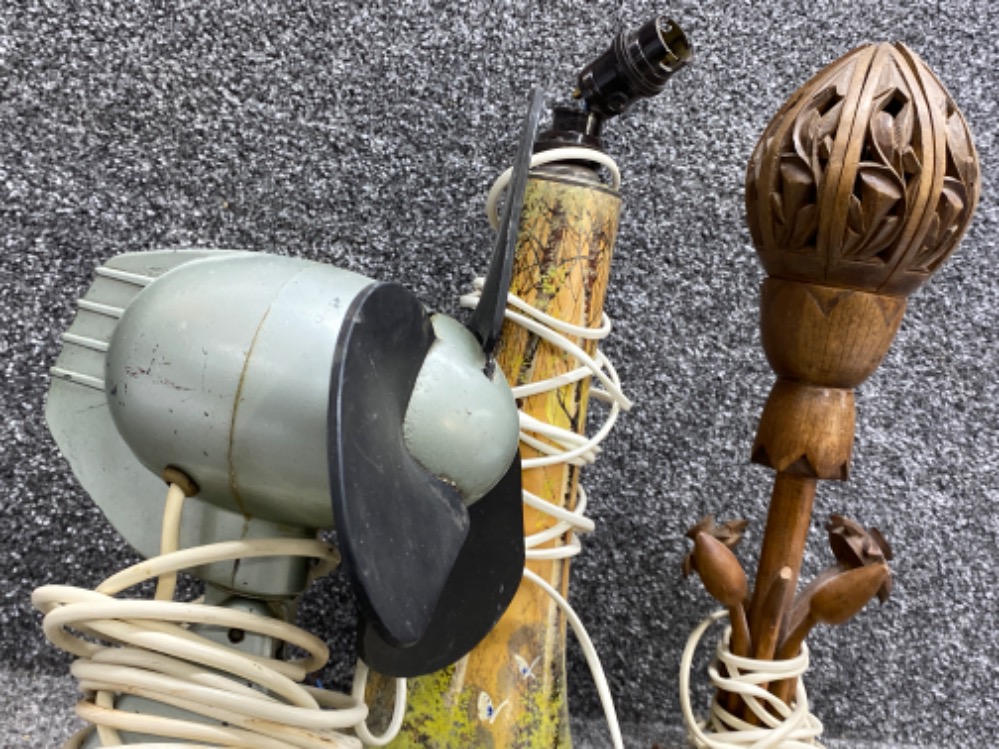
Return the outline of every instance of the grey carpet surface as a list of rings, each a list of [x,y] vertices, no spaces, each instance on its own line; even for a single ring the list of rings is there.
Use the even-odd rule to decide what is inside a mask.
[[[608,441],[600,463],[584,475],[597,528],[573,569],[571,597],[594,639],[635,746],[647,746],[658,728],[679,726],[676,669],[688,631],[715,607],[697,583],[679,576],[685,529],[705,513],[754,521],[741,554],[750,566],[759,544],[772,475],[747,461],[755,424],[772,379],[756,331],[759,268],[744,221],[742,175],[755,140],[786,97],[817,69],[863,41],[902,40],[919,52],[946,83],[974,131],[983,166],[982,203],[961,248],[930,285],[913,297],[900,333],[882,367],[858,392],[858,425],[851,481],[820,488],[805,569],[813,575],[828,559],[822,523],[834,511],[882,528],[896,549],[894,597],[841,629],[816,631],[808,688],[829,737],[847,743],[963,749],[988,746],[996,712],[999,546],[999,402],[997,398],[997,219],[999,5],[979,2],[682,2],[664,8],[689,32],[698,58],[658,99],[641,105],[608,128],[607,145],[624,172],[625,206],[608,303],[616,328],[606,345],[636,406]],[[602,50],[615,32],[644,20],[658,9],[634,0],[615,2],[282,2],[79,3],[25,0],[0,7],[0,365],[3,371],[0,482],[0,644],[3,746],[52,746],[68,723],[72,691],[64,658],[45,642],[28,594],[49,581],[90,586],[135,559],[72,477],[48,435],[42,413],[48,370],[76,300],[100,262],[121,252],[196,245],[278,252],[333,263],[380,279],[401,281],[434,308],[455,312],[457,296],[485,263],[492,237],[482,214],[485,190],[511,157],[529,86],[540,85],[553,103],[565,99],[577,69]],[[348,654],[355,620],[342,576],[320,583],[301,607],[306,626]],[[604,746],[596,693],[576,645],[570,647],[570,699],[581,746]],[[345,680],[349,657],[336,663],[334,679]]]

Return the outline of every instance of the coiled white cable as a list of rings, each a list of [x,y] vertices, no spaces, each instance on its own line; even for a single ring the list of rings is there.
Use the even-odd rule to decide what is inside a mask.
[[[259,539],[224,542],[177,551],[184,494],[175,484],[170,486],[164,514],[162,554],[113,575],[94,590],[56,585],[43,586],[33,593],[32,604],[44,613],[43,630],[52,643],[78,657],[70,669],[87,696],[75,707],[78,716],[94,725],[103,746],[122,746],[120,730],[186,741],[131,744],[146,749],[200,746],[236,746],[254,749],[324,749],[387,745],[400,730],[406,703],[406,680],[396,680],[395,714],[384,735],[373,736],[365,723],[369,712],[363,697],[369,669],[358,661],[351,696],[302,684],[307,675],[322,668],[329,659],[329,648],[316,637],[287,622],[229,608],[172,601],[178,571],[213,563],[263,557],[310,557],[319,562],[312,575],[323,575],[340,561],[335,549],[315,539]],[[307,654],[302,658],[286,661],[241,652],[190,631],[191,624],[239,630],[296,646]],[[116,710],[115,694],[132,695],[211,719],[213,724]],[[120,599],[113,597],[127,589],[157,577],[157,588],[154,600]],[[78,732],[64,745],[64,749],[82,746],[92,728]],[[339,732],[352,728],[357,738]]]
[[[715,697],[707,720],[699,722],[693,714],[690,697],[690,676],[694,654],[700,640],[711,625],[728,616],[723,610],[714,613],[699,624],[689,637],[681,659],[679,685],[681,709],[691,743],[699,749],[823,749],[817,740],[824,730],[821,722],[810,713],[805,686],[800,678],[808,668],[809,660],[807,645],[802,645],[801,653],[795,658],[784,661],[765,661],[734,656],[729,648],[731,628],[727,628],[717,645],[715,657],[708,669],[710,679],[717,691],[739,694],[762,725],[754,725],[732,714]],[[793,709],[761,686],[790,678],[798,679]]]
[[[573,325],[542,312],[515,295],[508,293],[505,319],[514,322],[575,359],[578,365],[568,373],[512,388],[514,398],[519,399],[551,391],[591,377],[601,385],[590,389],[590,397],[611,405],[603,423],[591,437],[549,424],[520,411],[520,441],[542,454],[522,461],[523,470],[558,464],[585,465],[596,461],[600,444],[611,431],[621,411],[630,409],[632,404],[622,391],[618,374],[602,351],[590,356],[567,336],[590,340],[602,340],[610,334],[612,325],[608,316],[603,314],[600,327],[592,328]],[[544,500],[528,491],[523,492],[524,504],[552,518],[555,522],[549,529],[525,537],[526,559],[531,560],[568,559],[580,553],[581,547],[577,534],[592,532],[595,528],[593,521],[585,516],[588,496],[580,484],[575,507],[570,510]],[[523,576],[545,591],[563,612],[579,642],[595,683],[615,749],[623,749],[623,740],[612,695],[598,655],[582,621],[565,598],[545,580],[526,567]],[[605,154],[585,148],[558,148],[532,156],[531,168],[556,161],[583,160],[602,164],[611,172],[613,189],[620,187],[620,173],[616,164]],[[494,228],[498,227],[498,200],[513,174],[508,169],[494,184],[489,194],[486,211]],[[472,281],[472,291],[460,298],[461,306],[471,308],[477,306],[484,283],[483,277]],[[546,545],[560,539],[564,542],[555,546]]]
[[[598,164],[607,168],[611,175],[611,187],[615,192],[619,189],[621,180],[620,171],[615,161],[604,152],[582,147],[560,147],[534,154],[531,160],[531,168],[554,162],[577,161],[585,161]],[[486,213],[492,228],[497,229],[499,225],[498,203],[500,197],[512,179],[513,169],[511,166],[496,179],[487,196],[486,207]]]
[[[351,696],[302,685],[307,674],[323,667],[329,658],[328,648],[319,639],[286,622],[237,610],[173,601],[178,571],[211,563],[269,556],[303,556],[320,560],[327,569],[339,561],[335,551],[317,540],[271,539],[226,542],[178,551],[183,492],[172,484],[164,511],[162,554],[110,577],[93,591],[66,586],[44,586],[33,592],[32,603],[45,614],[43,629],[53,643],[79,658],[70,669],[88,696],[77,705],[76,713],[95,727],[103,746],[121,746],[120,730],[203,743],[156,742],[130,745],[143,749],[237,746],[255,749],[303,749],[339,747],[385,746],[399,733],[405,713],[406,681],[397,678],[395,710],[389,726],[381,736],[372,735],[366,724],[368,711],[363,699],[369,669],[358,661]],[[564,323],[511,296],[506,316],[576,358],[580,366],[561,376],[513,389],[517,399],[551,390],[593,376],[604,388],[592,388],[591,397],[612,404],[603,426],[589,438],[521,414],[521,439],[543,455],[523,461],[525,469],[565,462],[578,466],[595,462],[599,444],[612,429],[621,409],[631,408],[614,368],[601,352],[591,357],[565,336],[599,340],[610,334],[611,324],[605,315],[599,328],[589,329]],[[526,492],[524,502],[556,520],[551,529],[526,537],[527,559],[568,559],[581,551],[575,534],[593,531],[593,521],[585,517],[586,493],[580,486],[576,508],[567,511]],[[615,749],[624,747],[609,687],[597,654],[581,620],[560,592],[526,568],[523,576],[541,587],[565,613],[587,658],[607,719]],[[188,631],[194,623],[264,635],[301,648],[308,656],[288,662],[240,652]],[[129,694],[219,721],[215,725],[115,710],[115,694]],[[616,190],[621,176],[610,157],[588,149],[558,149],[536,155],[531,165],[571,159],[594,161],[609,168]],[[155,600],[120,600],[112,597],[135,585],[157,577]],[[495,183],[489,198],[491,221],[496,225],[495,206],[510,176],[508,172]],[[93,729],[87,728],[70,738],[63,749],[80,748]],[[462,298],[463,305],[475,307],[483,279],[476,279],[474,293]],[[564,536],[564,546],[544,546]],[[352,728],[357,738],[338,732]]]

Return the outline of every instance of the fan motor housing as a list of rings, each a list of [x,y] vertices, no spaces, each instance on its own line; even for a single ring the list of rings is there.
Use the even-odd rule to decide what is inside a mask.
[[[200,498],[244,515],[307,528],[330,528],[333,524],[328,473],[327,425],[330,373],[336,347],[354,299],[374,281],[353,272],[305,260],[262,254],[242,254],[197,260],[174,269],[145,288],[123,312],[108,349],[105,388],[110,411],[119,432],[141,462],[158,475],[169,465],[183,470],[200,486]],[[431,472],[454,484],[469,503],[481,496],[506,472],[517,444],[516,407],[504,378],[485,374],[484,357],[469,330],[443,316],[427,315],[427,324],[444,331],[426,359],[430,371],[410,398],[404,433],[419,436],[406,442],[415,458]],[[494,416],[481,416],[485,402]],[[441,393],[451,395],[445,409]]]

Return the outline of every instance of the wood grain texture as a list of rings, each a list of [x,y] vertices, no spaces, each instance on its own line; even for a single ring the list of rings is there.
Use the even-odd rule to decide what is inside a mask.
[[[766,593],[763,597],[758,616],[758,629],[752,657],[759,660],[773,659],[777,651],[786,612],[786,602],[789,596],[793,594],[793,573],[790,567],[783,567],[768,585]],[[760,725],[759,716],[747,709],[743,717],[753,725]],[[730,711],[735,712],[740,709],[741,704],[738,695],[731,695],[730,704]],[[765,690],[768,684],[760,684]]]
[[[808,534],[817,481],[848,479],[855,423],[853,390],[876,370],[893,341],[906,309],[906,297],[932,275],[953,251],[971,219],[979,193],[979,169],[968,126],[940,82],[917,56],[903,45],[882,44],[859,47],[822,70],[792,96],[763,132],[750,161],[746,178],[746,200],[749,228],[760,259],[769,276],[761,292],[761,342],[777,379],[766,402],[752,449],[752,460],[777,470],[750,611],[750,628],[756,658],[791,657],[815,621],[842,623],[837,616],[814,617],[791,608]],[[790,570],[790,581],[779,602],[771,594],[776,577]],[[782,621],[792,628],[788,645],[777,650],[774,636]],[[874,588],[891,589],[887,572]],[[815,589],[824,590],[839,578],[832,576]],[[881,571],[857,573],[878,576]]]
[[[905,296],[927,280],[955,249],[972,216],[979,194],[978,160],[967,125],[940,81],[913,52],[903,45],[880,44],[861,47],[828,66],[796,92],[763,132],[750,161],[745,182],[749,224],[756,247],[769,276]]]
[[[807,636],[816,624],[840,625],[852,618],[875,596],[891,573],[885,563],[878,563],[844,571],[827,579],[817,586],[809,599],[809,604],[805,615],[791,627],[776,652],[776,660],[787,660],[798,655]],[[773,685],[772,691],[781,701],[788,703],[795,690],[797,679],[786,679]]]
[[[781,614],[789,606],[800,572],[817,484],[817,479],[778,472],[774,484],[757,572],[755,587],[749,615],[752,641],[758,643],[762,642],[761,633],[771,627],[766,617]],[[790,580],[778,614],[766,609],[767,595],[774,580],[783,573],[786,567],[790,572]],[[773,659],[773,650],[767,653],[757,648],[754,654],[758,659]]]

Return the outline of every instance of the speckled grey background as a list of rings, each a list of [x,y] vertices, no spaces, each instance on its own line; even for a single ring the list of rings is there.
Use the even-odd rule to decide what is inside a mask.
[[[685,528],[706,512],[755,520],[742,556],[748,560],[757,550],[772,474],[748,463],[748,447],[771,377],[757,341],[757,288],[762,277],[742,217],[742,172],[756,138],[777,107],[815,70],[864,40],[903,40],[915,48],[944,79],[971,124],[983,164],[983,202],[959,253],[913,301],[892,352],[860,392],[852,481],[820,489],[807,569],[825,564],[824,516],[840,511],[884,530],[897,550],[895,595],[841,630],[816,632],[808,684],[818,713],[841,746],[871,743],[942,748],[987,747],[997,709],[997,627],[999,407],[996,398],[996,190],[999,5],[974,0],[925,3],[841,2],[592,2],[267,2],[88,3],[29,0],[5,3],[0,11],[0,365],[3,371],[0,477],[0,744],[45,747],[70,731],[71,688],[64,658],[44,642],[27,596],[46,581],[90,585],[134,559],[76,484],[48,437],[41,410],[57,338],[97,263],[125,250],[198,245],[266,250],[321,260],[407,285],[434,306],[454,311],[456,296],[485,261],[491,237],[481,211],[486,187],[511,156],[529,85],[538,84],[557,102],[570,89],[574,72],[603,48],[614,33],[663,9],[678,19],[696,45],[697,60],[658,100],[639,106],[609,129],[608,146],[623,168],[626,203],[609,301],[616,328],[607,346],[637,406],[607,443],[602,463],[586,475],[598,528],[573,571],[572,597],[597,643],[633,747],[668,741],[679,722],[675,681],[680,652],[689,629],[714,606],[697,583],[678,576]],[[353,617],[341,577],[324,581],[304,603],[307,626],[334,643],[336,679],[345,676]],[[571,702],[581,747],[606,745],[594,688],[574,644],[570,651]]]

